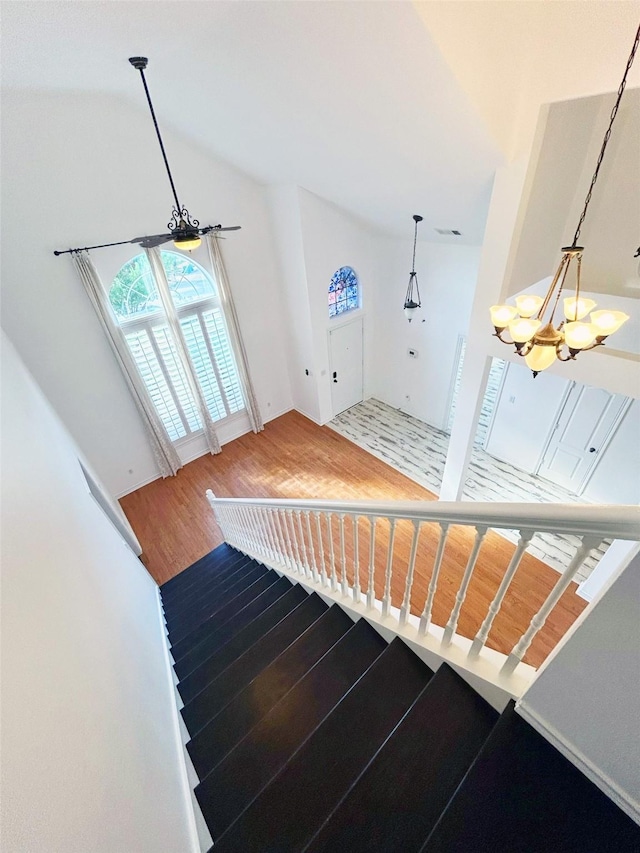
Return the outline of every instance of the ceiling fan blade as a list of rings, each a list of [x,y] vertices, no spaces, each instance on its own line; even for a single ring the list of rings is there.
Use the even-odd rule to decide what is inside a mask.
[[[160,235],[153,235],[137,238],[131,241],[137,243],[144,248],[153,248],[167,242],[172,239],[174,235],[170,234],[162,234]]]
[[[234,226],[222,227],[220,224],[215,226],[207,226],[201,229],[199,233],[203,235],[212,232],[233,231],[241,229],[241,226]]]

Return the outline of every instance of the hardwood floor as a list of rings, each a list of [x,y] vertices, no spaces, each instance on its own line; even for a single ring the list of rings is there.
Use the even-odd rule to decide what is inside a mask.
[[[224,541],[204,494],[209,487],[219,496],[296,498],[301,499],[436,500],[434,495],[330,429],[320,427],[298,413],[291,412],[269,423],[260,435],[248,434],[224,446],[221,455],[203,456],[181,469],[176,477],[155,481],[120,500],[144,550],[143,561],[154,578],[160,585]],[[558,573],[526,553],[489,636],[488,645],[507,654],[558,578]],[[480,626],[515,547],[492,530],[485,538],[461,614],[458,632],[472,638]],[[474,531],[461,527],[451,527],[433,609],[433,622],[442,625],[448,618],[467,559]],[[532,644],[525,661],[538,667],[587,604],[575,594],[576,584],[572,583]],[[412,612],[419,613],[423,608],[437,541],[436,525],[423,525],[412,596]],[[411,534],[410,523],[399,522],[396,531],[392,600],[395,606],[401,605]],[[384,557],[388,535],[387,524],[380,521],[377,532],[375,584],[377,597],[381,597],[384,580]],[[368,524],[360,519],[360,566],[368,564]],[[347,524],[348,577],[352,578],[352,532]],[[361,584],[366,571],[361,568]]]

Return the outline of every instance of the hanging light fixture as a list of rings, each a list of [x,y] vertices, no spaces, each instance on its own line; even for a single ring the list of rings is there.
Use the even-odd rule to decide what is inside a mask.
[[[597,303],[582,296],[580,285],[583,247],[577,244],[625,87],[640,39],[639,26],[610,118],[593,175],[571,246],[562,247],[562,257],[545,297],[527,294],[516,297],[516,306],[496,305],[490,308],[491,321],[498,339],[503,343],[514,345],[518,355],[522,356],[535,377],[557,360],[564,361],[575,360],[579,352],[603,345],[606,338],[618,330],[629,317],[622,311],[605,310],[593,311]],[[564,289],[570,267],[575,261],[575,295],[563,299],[564,318],[556,328],[554,324],[555,312]],[[506,340],[502,335],[508,329],[512,340]],[[589,314],[589,323],[583,320]]]
[[[422,221],[424,217],[414,214],[413,219],[415,223],[412,266],[404,304],[404,314],[410,323],[417,309],[421,307],[421,302],[418,283],[417,274],[415,270],[415,261],[418,223]]]
[[[147,67],[148,61],[147,57],[131,57],[129,61],[133,67],[139,70],[166,169],[175,203],[172,211],[172,215],[167,227],[171,233],[175,248],[188,251],[200,247],[201,241],[198,219],[192,219],[188,209],[180,204],[157,121],[143,70]]]

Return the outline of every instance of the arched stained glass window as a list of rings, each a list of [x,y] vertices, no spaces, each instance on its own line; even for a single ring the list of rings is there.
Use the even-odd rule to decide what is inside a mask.
[[[333,317],[341,314],[347,311],[359,308],[359,286],[357,277],[353,269],[349,266],[345,266],[336,271],[332,276],[328,291],[328,295],[329,317]]]

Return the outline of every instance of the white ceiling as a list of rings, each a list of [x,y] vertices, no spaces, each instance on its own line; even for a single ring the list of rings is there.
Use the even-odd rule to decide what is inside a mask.
[[[265,183],[294,183],[330,200],[375,226],[401,236],[411,236],[414,212],[425,216],[420,237],[440,242],[481,243],[492,177],[503,156],[431,39],[414,6],[407,2],[258,2],[38,2],[5,0],[2,4],[2,84],[4,88],[58,91],[86,91],[116,94],[146,109],[141,82],[126,58],[141,54],[150,57],[147,79],[161,125],[171,126],[209,151]],[[180,164],[169,157],[181,194],[188,200],[189,189],[180,182]],[[463,238],[437,237],[435,227],[460,229]]]

